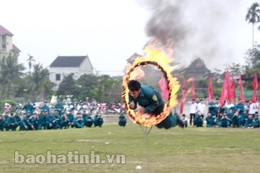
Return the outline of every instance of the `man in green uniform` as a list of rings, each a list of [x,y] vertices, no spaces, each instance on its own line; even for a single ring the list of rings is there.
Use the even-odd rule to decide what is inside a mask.
[[[125,127],[127,122],[126,118],[124,114],[125,113],[120,113],[119,118],[119,123],[118,121],[119,126]]]
[[[12,131],[16,131],[16,127],[17,129],[18,124],[16,120],[13,115],[13,113],[11,113],[9,118],[7,122],[8,122],[8,129],[11,129]]]
[[[67,129],[69,127],[68,122],[69,122],[65,112],[63,112],[61,116],[61,119],[62,123],[61,128]]]
[[[81,114],[79,111],[74,119],[74,124],[76,128],[83,128],[84,126],[84,121],[82,117],[81,118]]]
[[[37,129],[39,122],[39,118],[36,113],[32,113],[34,114],[29,118],[30,123],[36,128],[34,129]]]
[[[85,121],[85,126],[88,127],[92,127],[92,126],[94,122],[94,121],[91,116],[91,113],[88,113],[87,115],[87,119]]]
[[[30,100],[28,100],[26,105],[24,105],[23,109],[25,109],[26,114],[29,110],[30,111],[30,115],[32,115],[34,110],[35,109]]]
[[[136,109],[137,107],[137,102],[140,106],[138,110],[137,109],[137,114],[142,115],[146,113],[154,115],[158,115],[163,111],[164,105],[165,104],[160,93],[159,92],[155,90],[150,86],[141,85],[138,81],[134,80],[130,80],[128,84],[129,92],[129,103],[130,109]],[[177,125],[184,127],[183,123],[180,119],[178,115],[172,115],[172,113],[170,113],[163,121],[156,125],[159,128],[163,128],[168,129]]]
[[[260,126],[260,119],[259,121],[258,113],[255,113],[254,119],[255,119],[254,125],[253,123],[254,128],[259,128]]]
[[[0,130],[3,131],[4,131],[5,123],[5,121],[2,115],[0,115]]]
[[[239,111],[240,116],[242,114],[243,114],[244,109],[244,105],[242,100],[240,99],[239,98],[239,103],[235,106],[237,111]]]
[[[50,113],[47,117],[47,129],[54,129],[54,128],[56,121],[52,113]]]
[[[15,112],[15,113],[14,117],[16,121],[18,126],[20,127],[21,121],[20,115],[19,112]]]
[[[211,113],[209,112],[208,111],[208,116],[206,118],[207,125],[205,126],[210,127],[214,127],[217,123],[217,121],[215,117],[212,117]]]
[[[97,112],[94,118],[94,127],[98,126],[101,127],[102,127],[103,121],[104,123],[102,116],[101,118],[101,114],[98,112]]]
[[[223,117],[220,122],[219,127],[225,127],[226,128],[230,126],[230,121],[227,116],[228,115],[224,113],[223,116]]]
[[[4,117],[5,124],[4,125],[6,131],[10,130],[9,129],[8,124],[9,115],[9,111],[5,111],[5,113],[3,117]]]
[[[42,111],[39,115],[39,120],[37,130],[42,130],[42,128],[45,129],[47,129],[47,125],[46,121],[48,114],[48,110],[46,110]]]
[[[29,121],[26,115],[24,115],[22,121],[21,119],[21,124],[20,129],[21,131],[26,130],[33,130],[34,128],[34,127]]]
[[[46,104],[48,104],[46,99],[44,102],[44,104],[41,109],[41,112],[43,112],[47,111],[49,114],[49,106]]]
[[[54,114],[55,122],[53,128],[55,129],[59,129],[60,128],[61,130],[62,126],[62,122],[63,124],[61,117],[57,111],[56,110]]]
[[[232,120],[234,114],[233,109],[229,109],[228,113],[227,114],[228,118]]]
[[[249,128],[253,128],[255,123],[255,119],[253,118],[253,114],[249,114],[247,120],[245,122],[245,127]]]
[[[66,115],[68,120],[68,125],[72,127],[74,127],[74,121],[73,123],[74,119],[74,116],[72,112],[74,111],[71,109],[70,109],[68,114]]]
[[[93,120],[91,116],[91,113],[86,113],[87,111],[85,108],[83,111],[82,117],[84,121],[84,125],[87,127],[91,127],[93,123]]]
[[[62,111],[63,113],[64,108],[62,104],[60,99],[57,99],[57,105],[56,103],[54,108],[56,112],[57,110],[59,114],[61,117]]]
[[[197,113],[195,114],[194,123],[194,127],[203,127],[203,120],[201,116]]]

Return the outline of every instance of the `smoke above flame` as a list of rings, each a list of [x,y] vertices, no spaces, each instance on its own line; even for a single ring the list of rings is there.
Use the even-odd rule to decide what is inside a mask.
[[[181,64],[177,67],[188,66],[191,61],[199,57],[204,60],[209,68],[212,69],[217,68],[222,69],[224,64],[227,64],[233,61],[236,62],[238,58],[243,59],[243,57],[235,57],[239,55],[238,51],[242,52],[246,52],[246,50],[239,50],[241,40],[239,40],[240,35],[235,35],[235,31],[239,26],[238,20],[245,22],[244,17],[238,19],[238,15],[234,9],[241,9],[244,4],[244,0],[237,0],[236,2],[224,0],[210,0],[212,1],[204,0],[138,0],[139,3],[147,9],[150,14],[150,16],[145,29],[147,36],[151,38],[151,39],[156,38],[165,49],[171,44],[174,43],[175,57],[175,63]]]

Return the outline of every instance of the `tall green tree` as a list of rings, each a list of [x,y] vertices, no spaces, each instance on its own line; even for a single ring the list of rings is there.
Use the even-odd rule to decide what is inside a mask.
[[[260,45],[257,45],[253,48],[248,50],[246,54],[247,56],[245,57],[247,65],[245,67],[245,72],[248,73],[254,73],[256,72],[260,73]]]
[[[69,74],[68,76],[64,77],[64,78],[60,84],[58,89],[57,92],[58,95],[73,95],[74,97],[74,93],[76,81],[73,78],[73,74]]]
[[[249,7],[246,15],[246,21],[247,21],[252,24],[252,47],[254,47],[254,27],[255,23],[259,22],[260,17],[260,13],[259,4],[257,3],[253,3],[250,8]]]
[[[31,75],[31,73],[32,63],[36,61],[35,60],[34,57],[29,54],[28,53],[29,58],[27,59],[29,68],[29,75]]]
[[[97,96],[97,88],[99,81],[99,80],[98,76],[91,74],[84,74],[76,81],[76,85],[78,92],[74,94],[81,93],[77,96],[82,100],[85,100],[86,97],[89,97],[90,99],[95,98],[96,100]]]
[[[23,65],[22,64],[18,64],[17,57],[17,56],[9,54],[8,56],[3,58],[1,64],[0,78],[1,88],[1,95],[7,98],[10,98],[14,96],[15,86],[16,88],[23,75],[22,71],[25,69]]]
[[[54,84],[51,83],[49,79],[49,72],[47,68],[42,68],[44,67],[40,64],[36,64],[34,65],[33,66],[33,70],[32,75],[28,78],[31,78],[31,86],[30,90],[37,100],[39,100],[43,101],[46,96],[50,93]]]

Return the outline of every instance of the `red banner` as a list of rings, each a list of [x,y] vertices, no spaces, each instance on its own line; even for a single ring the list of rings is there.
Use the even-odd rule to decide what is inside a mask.
[[[167,82],[164,77],[165,76],[162,76],[158,83],[159,83],[159,85],[161,89],[161,91],[162,99],[165,100],[169,98],[168,86]]]
[[[240,98],[244,104],[245,99],[244,101],[244,97],[243,86],[242,80],[240,75],[238,83],[240,87]]]
[[[229,95],[230,85],[230,78],[229,71],[227,70],[224,81],[223,80],[223,85],[221,94],[220,103],[223,107],[224,106],[226,98],[230,99],[230,93]]]
[[[185,97],[186,87],[187,89],[186,79],[184,79],[182,87],[182,98],[180,108],[180,114],[184,113],[183,112],[184,104]]]
[[[195,81],[193,79],[192,84],[192,88],[191,95],[191,99],[195,99]]]
[[[211,102],[211,100],[213,97],[213,93],[212,80],[212,75],[209,80],[208,89],[208,102]]]
[[[257,99],[257,95],[256,91],[257,93],[258,84],[257,73],[255,73],[254,78],[252,84],[252,86],[254,90],[252,100],[253,103],[255,103]]]
[[[235,81],[234,77],[232,77],[232,80],[230,88],[230,98],[231,100],[230,101],[234,99],[236,99],[236,94]]]

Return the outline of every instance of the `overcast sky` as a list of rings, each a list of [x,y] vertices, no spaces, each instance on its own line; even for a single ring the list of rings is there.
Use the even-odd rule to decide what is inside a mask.
[[[14,34],[13,39],[13,43],[22,51],[19,58],[19,62],[24,63],[28,69],[27,57],[29,53],[33,56],[37,63],[41,63],[44,67],[48,67],[54,60],[58,56],[74,56],[88,55],[96,71],[102,74],[117,75],[122,75],[126,63],[126,59],[136,52],[141,52],[144,46],[150,38],[146,34],[145,27],[151,15],[151,11],[142,2],[134,0],[0,0],[1,7],[0,14],[0,24]],[[236,4],[237,0],[227,0],[231,12],[223,12],[231,15],[229,17],[220,19],[230,25],[221,26],[215,31],[216,35],[221,34],[218,46],[229,49],[220,53],[227,60],[218,64],[205,62],[211,69],[217,67],[223,66],[223,63],[234,62],[244,63],[244,58],[246,50],[251,47],[252,43],[251,38],[251,25],[245,21],[245,15],[248,7],[255,1],[251,0],[241,0],[237,5],[232,6],[232,3]],[[187,64],[194,58],[204,56],[199,54],[201,50],[193,54],[193,50],[188,54],[189,58]],[[178,50],[175,60],[182,56],[186,50]],[[256,34],[255,40],[258,41],[260,37],[257,30],[255,30]],[[225,36],[227,32],[229,36]],[[198,13],[194,10],[193,13]],[[210,0],[206,1],[210,3]]]

